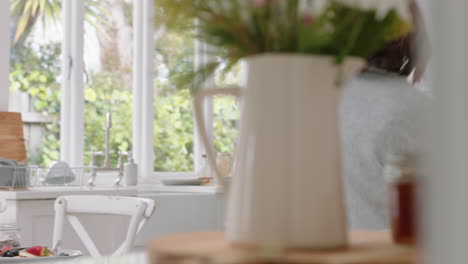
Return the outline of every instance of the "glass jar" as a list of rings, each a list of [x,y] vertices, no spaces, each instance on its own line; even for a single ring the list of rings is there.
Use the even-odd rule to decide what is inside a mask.
[[[20,242],[21,238],[20,233],[20,229],[15,225],[0,225],[0,248],[2,248],[6,246],[15,247],[20,247]]]
[[[414,180],[407,179],[395,182],[390,184],[390,212],[392,236],[395,243],[401,244],[412,245],[416,244],[416,222],[415,199],[416,185]]]
[[[394,242],[399,244],[412,245],[416,244],[417,218],[416,197],[417,187],[416,166],[414,156],[406,154],[392,157],[392,158],[387,164],[385,170],[385,177],[389,185],[389,208],[391,229]]]

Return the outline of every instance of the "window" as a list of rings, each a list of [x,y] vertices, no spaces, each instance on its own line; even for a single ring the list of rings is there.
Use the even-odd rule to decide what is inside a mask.
[[[85,74],[84,75],[84,160],[85,164],[90,164],[90,151],[105,151],[105,135],[106,113],[111,112],[112,127],[110,131],[110,148],[113,152],[110,156],[110,160],[113,167],[117,165],[118,156],[117,152],[122,151],[126,152],[132,149],[132,117],[133,43],[133,29],[132,25],[133,13],[133,1],[95,0],[84,0],[85,15],[84,36],[84,48],[83,53]],[[98,164],[102,164],[104,157],[97,157]]]
[[[164,29],[158,29],[157,37],[155,45],[155,54],[154,58],[155,72],[155,89],[156,99],[155,103],[154,134],[154,148],[155,156],[154,169],[158,172],[181,172],[194,171],[194,124],[191,99],[190,87],[180,85],[181,72],[188,71],[194,68],[195,46],[192,34],[182,31],[168,31]]]
[[[237,98],[224,96],[222,97],[215,97],[214,101],[213,120],[214,138],[215,148],[217,152],[234,154],[234,152],[237,133],[237,125],[240,118],[240,112]],[[232,85],[240,85],[241,71],[240,64],[236,64],[233,68],[226,72],[219,70],[215,73],[215,83],[217,87],[224,87]]]
[[[203,151],[195,132],[190,87],[179,85],[180,74],[207,60],[206,47],[193,39],[191,32],[165,30],[160,28],[154,29],[154,0],[10,0],[12,14],[11,23],[13,45],[11,49],[10,86],[11,94],[10,109],[22,112],[25,118],[37,117],[35,136],[28,139],[30,164],[47,166],[53,161],[61,159],[75,166],[89,165],[91,151],[104,149],[106,112],[112,112],[111,149],[115,151],[133,151],[142,176],[152,182],[154,172],[160,175],[192,174],[200,164]],[[207,104],[207,115],[213,122],[213,131],[217,152],[233,152],[236,131],[235,126],[239,115],[236,100],[232,98],[217,98]],[[218,86],[238,82],[239,66],[226,74],[218,73],[213,82]],[[45,4],[31,9],[26,7],[41,1]],[[114,167],[118,159],[114,152],[111,157]]]
[[[44,10],[40,13],[40,7],[27,8],[28,1],[20,0],[10,0],[11,24],[10,79],[9,111],[16,112],[22,112],[25,125],[25,135],[28,152],[29,162],[33,164],[45,165],[60,158],[60,135],[59,131],[60,111],[61,53],[61,41],[63,36],[62,32],[61,1],[52,1],[50,5],[43,6]],[[34,15],[39,12],[40,16]]]

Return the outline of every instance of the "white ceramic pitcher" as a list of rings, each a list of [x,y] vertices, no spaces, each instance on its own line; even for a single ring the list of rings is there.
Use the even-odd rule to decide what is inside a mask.
[[[339,134],[338,107],[342,90],[336,84],[340,75],[345,81],[363,67],[363,59],[348,58],[340,68],[334,64],[332,57],[285,54],[266,54],[247,58],[243,62],[244,74],[241,87],[234,87],[203,90],[195,94],[194,102],[195,112],[201,139],[205,146],[210,165],[217,173],[217,182],[224,187],[224,180],[216,167],[215,152],[206,132],[202,103],[207,96],[222,95],[232,95],[241,98],[241,115],[239,140],[236,151],[232,185],[229,189],[229,198],[227,203],[226,236],[231,243],[264,246],[277,246],[291,248],[335,248],[347,245],[347,229],[345,207],[341,174],[340,138]]]

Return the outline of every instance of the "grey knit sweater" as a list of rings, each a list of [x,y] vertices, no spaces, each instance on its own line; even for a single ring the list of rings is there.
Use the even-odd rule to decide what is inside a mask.
[[[408,83],[404,78],[393,74],[373,73],[363,73],[350,82],[344,91],[341,108],[341,123],[343,147],[343,170],[346,183],[346,194],[348,206],[348,215],[351,228],[366,229],[383,229],[388,228],[387,186],[383,177],[382,170],[386,159],[389,154],[397,154],[403,152],[417,152],[417,129],[423,107],[428,100],[428,96]]]

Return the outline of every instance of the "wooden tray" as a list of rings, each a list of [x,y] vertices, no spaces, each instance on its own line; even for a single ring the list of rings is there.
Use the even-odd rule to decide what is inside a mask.
[[[30,189],[28,188],[10,188],[0,187],[0,192],[4,192],[17,191],[15,192],[22,191],[30,191]]]
[[[350,233],[351,244],[349,248],[334,250],[319,251],[305,250],[290,250],[282,251],[278,249],[262,249],[249,247],[235,246],[226,241],[222,232],[187,233],[183,234],[165,237],[154,241],[148,247],[151,263],[193,263],[188,261],[194,261],[194,263],[296,263],[331,264],[388,264],[392,263],[405,264],[416,263],[416,257],[415,250],[410,247],[398,246],[392,243],[388,232],[360,231]]]

